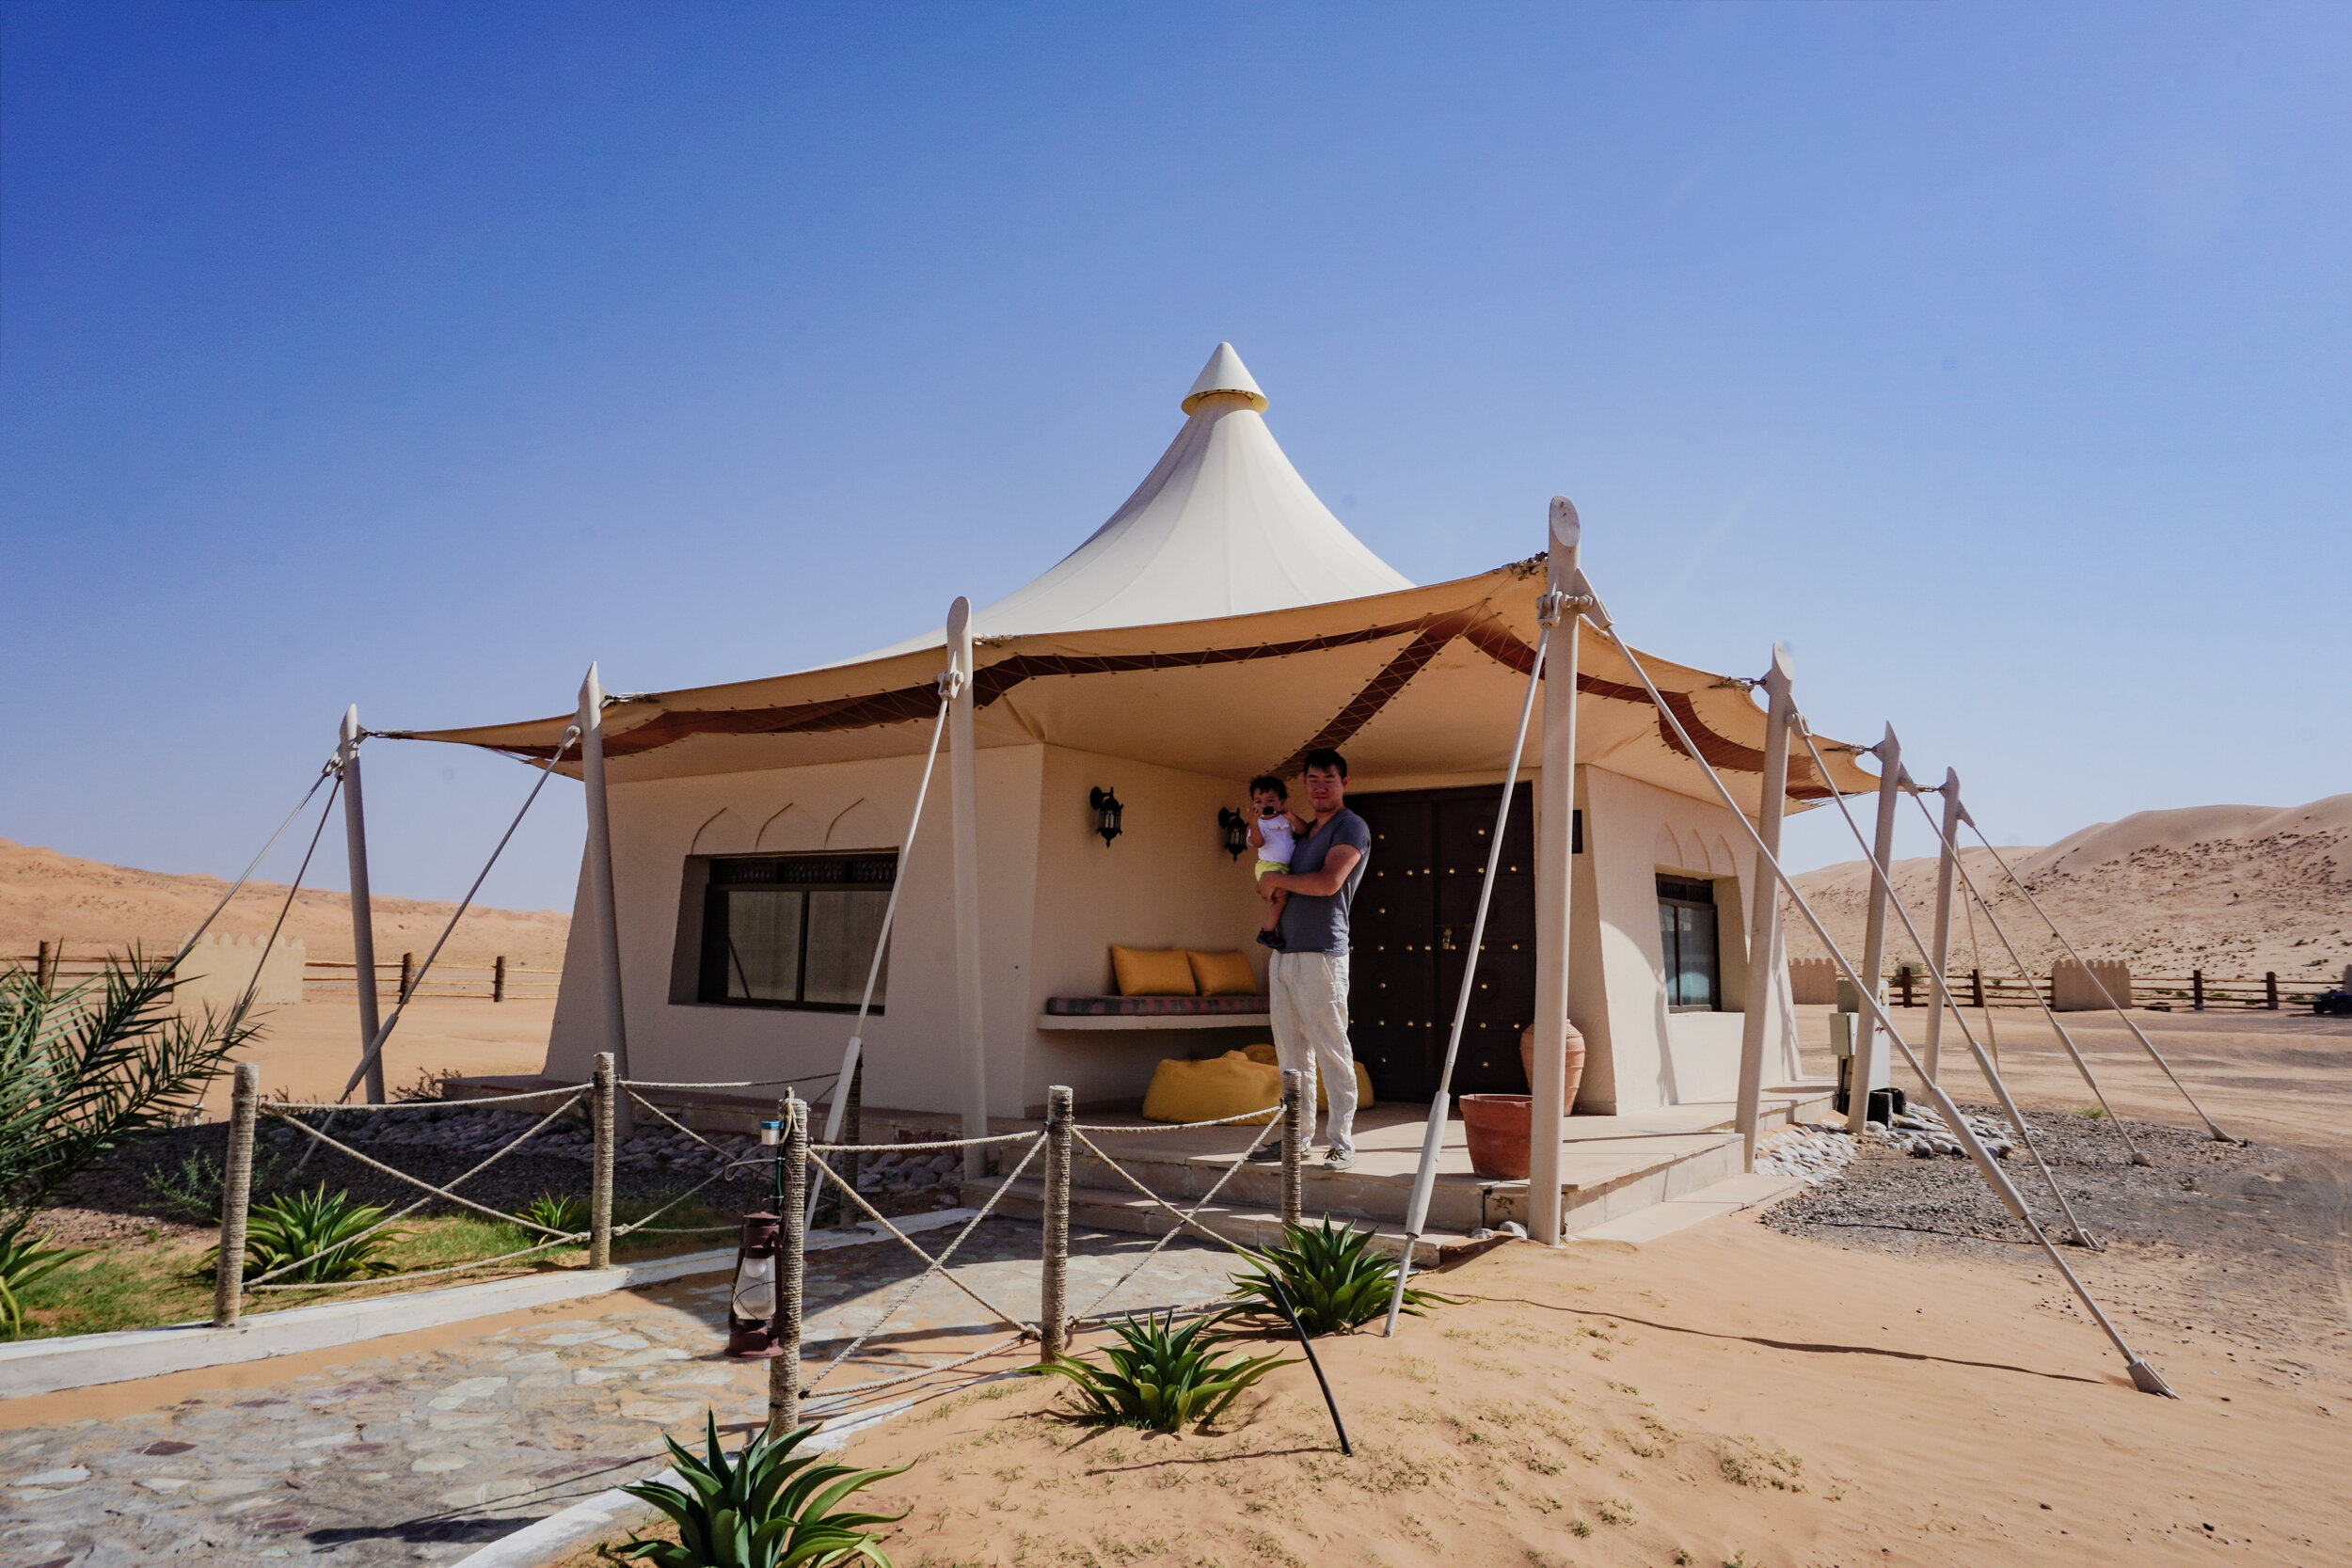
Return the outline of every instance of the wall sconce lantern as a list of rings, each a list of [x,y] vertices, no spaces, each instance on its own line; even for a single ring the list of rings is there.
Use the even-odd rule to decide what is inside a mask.
[[[1230,807],[1219,807],[1217,821],[1222,833],[1223,845],[1232,858],[1237,860],[1248,847],[1248,820],[1241,813]]]
[[[1093,829],[1107,846],[1122,832],[1121,822],[1124,807],[1116,798],[1115,790],[1097,787],[1089,791],[1089,807],[1094,818]]]
[[[724,1354],[736,1358],[771,1358],[781,1354],[774,1336],[773,1323],[778,1315],[778,1257],[781,1247],[781,1230],[778,1216],[771,1212],[745,1215],[728,1309],[728,1339]]]

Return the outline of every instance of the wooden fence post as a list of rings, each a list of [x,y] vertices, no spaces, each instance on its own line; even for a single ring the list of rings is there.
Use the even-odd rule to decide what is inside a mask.
[[[1070,1334],[1067,1317],[1067,1291],[1074,1105],[1073,1092],[1069,1086],[1054,1085],[1048,1091],[1042,1222],[1039,1361],[1048,1363],[1067,1354]]]
[[[2202,971],[2199,968],[2192,971],[2191,980],[2192,990],[2192,1008],[2199,1011],[2205,1010],[2204,978]]]
[[[259,1093],[258,1065],[246,1061],[236,1065],[233,1075],[230,1127],[226,1161],[219,1245],[215,1277],[215,1327],[236,1327],[240,1317]]]
[[[1982,1010],[1987,1006],[1981,969],[1972,969],[1971,974],[1973,999],[1973,1005],[1978,1010]]]
[[[2275,972],[2265,972],[2265,1006],[2267,1010],[2280,1010],[2280,998],[2278,977]]]
[[[1308,1134],[1303,1096],[1304,1073],[1299,1069],[1282,1070],[1281,1133],[1281,1220],[1285,1227],[1303,1224],[1303,1163]]]
[[[611,1265],[612,1218],[614,1178],[615,1078],[613,1054],[608,1052],[594,1054],[591,1101],[592,1165],[590,1267],[605,1268]]]
[[[414,963],[414,953],[405,952],[401,956],[398,999],[405,1003],[408,998],[413,982]]]
[[[1897,976],[1900,989],[1900,1006],[1909,1008],[1915,1006],[1913,972],[1907,965],[1899,969]]]
[[[494,957],[492,1002],[501,1004],[505,1000],[506,979],[506,958],[502,954]]]
[[[769,1435],[777,1438],[800,1427],[801,1367],[808,1144],[809,1140],[805,1103],[788,1090],[781,1108],[786,1125],[780,1154],[784,1164],[785,1194],[780,1216],[784,1240],[778,1262],[778,1313],[774,1323],[775,1354],[769,1363]]]
[[[51,942],[42,941],[38,943],[35,970],[35,982],[38,989],[45,992],[52,989],[55,960]]]

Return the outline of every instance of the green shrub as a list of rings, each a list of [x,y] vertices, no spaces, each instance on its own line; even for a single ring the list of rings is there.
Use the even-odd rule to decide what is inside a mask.
[[[185,1021],[173,1014],[174,964],[135,955],[110,963],[104,976],[54,991],[18,965],[0,970],[0,1234],[14,1236],[48,1196],[133,1133],[173,1126],[199,1106],[205,1085],[257,1033],[242,1005],[224,1015]]]
[[[323,1181],[315,1191],[277,1196],[250,1210],[243,1274],[249,1279],[303,1259],[309,1260],[270,1281],[280,1284],[317,1284],[364,1278],[395,1272],[396,1265],[381,1256],[409,1234],[387,1228],[365,1234],[389,1212],[388,1206],[357,1203],[346,1192],[328,1194]],[[216,1267],[218,1248],[208,1256],[207,1267]]]
[[[24,1235],[22,1222],[0,1233],[0,1332],[9,1338],[17,1338],[24,1330],[24,1297],[29,1287],[72,1259],[87,1255],[89,1249],[53,1248]]]
[[[900,1515],[834,1511],[846,1498],[902,1470],[861,1470],[794,1450],[819,1429],[809,1423],[779,1438],[763,1430],[752,1435],[731,1464],[722,1449],[713,1414],[707,1412],[706,1453],[699,1456],[665,1436],[682,1487],[657,1481],[635,1483],[621,1488],[667,1514],[680,1533],[676,1544],[632,1534],[606,1554],[617,1560],[644,1560],[658,1568],[818,1568],[860,1559],[882,1568],[892,1566],[871,1527],[895,1522]]]
[[[1104,1348],[1102,1366],[1066,1356],[1041,1364],[1035,1370],[1066,1377],[1077,1385],[1087,1406],[1081,1418],[1091,1424],[1130,1426],[1173,1433],[1189,1424],[1206,1427],[1240,1395],[1279,1366],[1293,1364],[1275,1354],[1253,1357],[1218,1349],[1234,1337],[1216,1328],[1224,1314],[1215,1314],[1175,1329],[1172,1311],[1159,1317],[1128,1318],[1114,1328],[1122,1342]]]
[[[1297,1224],[1285,1226],[1282,1241],[1249,1253],[1254,1261],[1247,1271],[1234,1275],[1231,1296],[1239,1300],[1238,1311],[1280,1317],[1274,1286],[1278,1280],[1307,1334],[1315,1337],[1347,1332],[1385,1313],[1396,1281],[1397,1261],[1368,1250],[1374,1232],[1334,1223],[1327,1213],[1317,1227]],[[1445,1303],[1449,1298],[1407,1286],[1403,1310],[1420,1314],[1427,1302]]]

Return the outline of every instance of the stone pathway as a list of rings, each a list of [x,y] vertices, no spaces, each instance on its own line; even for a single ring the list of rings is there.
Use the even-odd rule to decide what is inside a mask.
[[[218,1563],[331,1555],[351,1565],[453,1561],[480,1545],[659,1466],[661,1432],[699,1435],[706,1407],[717,1408],[723,1427],[764,1417],[767,1367],[722,1357],[726,1282],[708,1277],[538,1309],[494,1330],[408,1350],[398,1339],[351,1346],[346,1360],[262,1387],[225,1388],[121,1417],[0,1430],[0,1568],[108,1568],[182,1556]],[[890,1242],[810,1255],[806,1336],[812,1361],[869,1325],[922,1265],[900,1245]],[[866,1353],[834,1374],[835,1383],[860,1382],[979,1347],[1010,1332],[943,1279],[921,1288]],[[1027,1317],[1037,1311],[1037,1227],[990,1220],[959,1251],[954,1273],[982,1295]],[[1180,1239],[1110,1304],[1110,1310],[1201,1304],[1224,1292],[1232,1258],[1223,1250]],[[1073,1230],[1071,1306],[1084,1308],[1151,1243],[1136,1236]],[[971,1369],[982,1374],[1018,1364],[1010,1354]],[[921,1237],[930,1251],[945,1245],[951,1230]]]

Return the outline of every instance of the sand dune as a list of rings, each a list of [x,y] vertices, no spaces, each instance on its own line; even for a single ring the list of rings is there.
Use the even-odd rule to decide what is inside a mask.
[[[215,876],[166,874],[115,866],[0,839],[0,958],[28,957],[40,940],[64,941],[69,957],[123,950],[134,944],[168,953],[201,921],[230,885]],[[469,910],[444,952],[443,963],[480,966],[501,953],[519,968],[560,969],[570,916],[555,911],[524,911],[479,908]],[[424,951],[450,919],[454,903],[378,896],[372,901],[379,959],[395,960],[403,950]],[[286,933],[306,943],[311,958],[351,958],[349,898],[344,894],[307,889],[298,895],[287,919]],[[211,928],[223,935],[266,935],[286,894],[285,884],[248,882]]]
[[[2124,959],[2140,974],[2183,975],[2196,966],[2218,976],[2257,976],[2268,970],[2294,980],[2338,974],[2352,958],[2352,793],[2288,808],[2227,805],[2145,812],[2087,828],[2046,848],[2003,848],[2002,853],[2086,958]],[[1964,849],[1962,861],[2032,967],[2042,973],[2061,951],[1986,849]],[[1859,859],[1806,873],[1796,879],[1842,946],[1858,955],[1866,915],[1867,870]],[[1899,860],[1892,869],[1895,889],[1925,933],[1935,880],[1934,859]],[[1964,905],[1953,916],[1956,964],[1994,971],[2007,967],[1996,938],[1981,916],[1975,936],[1983,962],[1973,961]],[[1821,957],[1823,949],[1793,911],[1787,922],[1792,956]],[[1896,921],[1889,934],[1888,963],[1919,956]]]

